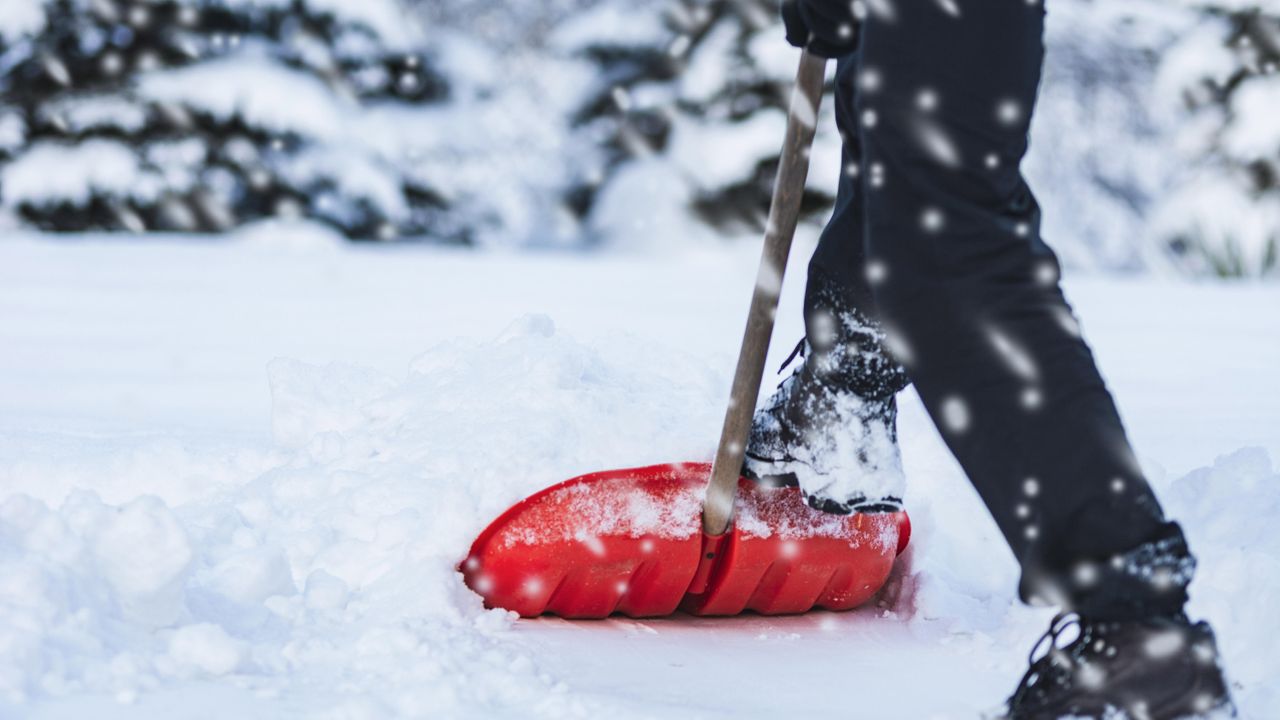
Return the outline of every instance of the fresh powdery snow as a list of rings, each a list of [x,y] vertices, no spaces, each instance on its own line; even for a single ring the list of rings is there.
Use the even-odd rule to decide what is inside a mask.
[[[891,584],[879,601],[853,613],[766,617],[518,621],[503,611],[486,611],[455,569],[475,535],[510,503],[553,483],[588,471],[678,460],[705,461],[712,455],[755,268],[755,248],[689,250],[653,256],[474,253],[401,247],[353,248],[316,229],[267,225],[229,241],[6,237],[0,241],[0,718],[771,718],[784,717],[975,718],[1011,691],[1049,611],[1024,609],[1013,600],[1017,567],[911,392],[904,395],[900,430],[915,534]],[[1280,374],[1280,287],[1072,277],[1067,285],[1151,477],[1201,557],[1191,612],[1214,620],[1244,718],[1269,718],[1280,705],[1277,600],[1280,596]],[[786,286],[771,368],[799,337],[800,271]],[[796,269],[812,241],[798,242]]]

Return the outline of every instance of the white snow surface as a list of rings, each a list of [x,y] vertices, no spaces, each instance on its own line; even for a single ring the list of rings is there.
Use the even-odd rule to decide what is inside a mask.
[[[298,718],[777,717],[973,718],[1011,691],[1048,616],[1013,600],[1017,567],[912,393],[904,394],[900,428],[914,538],[885,597],[860,611],[781,618],[517,621],[503,611],[485,611],[455,570],[476,533],[513,501],[560,480],[594,470],[711,456],[755,271],[755,248],[671,252],[657,256],[475,253],[407,248],[351,248],[305,226],[262,225],[234,243],[8,236],[0,240],[0,718]],[[1184,522],[1202,565],[1192,589],[1192,614],[1214,620],[1244,718],[1266,718],[1280,703],[1275,607],[1280,591],[1280,477],[1273,460],[1280,455],[1280,287],[1074,278],[1067,285],[1147,469],[1171,514]],[[784,289],[772,367],[800,335],[801,272]],[[792,265],[799,269],[813,238],[803,238]]]

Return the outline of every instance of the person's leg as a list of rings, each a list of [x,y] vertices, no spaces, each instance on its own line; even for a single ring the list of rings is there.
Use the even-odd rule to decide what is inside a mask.
[[[1193,564],[1177,525],[1167,522],[1129,447],[1118,413],[1059,288],[1057,259],[1039,237],[1039,208],[1020,172],[1042,61],[1043,7],[1025,0],[950,0],[883,4],[864,24],[858,119],[864,156],[859,186],[866,196],[864,232],[877,310],[931,417],[994,517],[1023,568],[1022,597],[1062,604],[1097,617],[1125,617],[1181,609]]]
[[[843,159],[846,170],[840,180],[836,206],[811,261],[804,308],[806,335],[798,351],[807,348],[809,354],[755,415],[744,462],[744,473],[770,483],[799,484],[812,506],[830,512],[898,510],[902,503],[903,479],[895,429],[896,410],[895,395],[907,383],[904,371],[883,347],[883,336],[874,320],[874,308],[865,265],[863,193],[856,179],[859,158],[855,83],[857,56],[844,57],[837,65],[836,112],[838,125],[844,139]]]
[[[806,340],[827,371],[827,377],[846,391],[867,398],[891,397],[907,385],[906,373],[884,348],[876,313],[866,260],[865,223],[865,195],[860,185],[860,174],[863,170],[859,133],[858,88],[859,52],[837,61],[834,100],[837,126],[842,138],[842,170],[834,209],[810,261],[804,303]]]

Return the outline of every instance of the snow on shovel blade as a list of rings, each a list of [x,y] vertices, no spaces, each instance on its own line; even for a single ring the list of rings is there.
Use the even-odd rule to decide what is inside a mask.
[[[880,589],[909,537],[909,525],[905,513],[837,516],[809,509],[796,488],[764,488],[740,479],[734,526],[718,538],[703,534],[701,521],[702,499],[710,469],[708,464],[688,463],[609,471],[581,476],[543,490],[512,507],[481,533],[461,567],[467,585],[484,598],[487,607],[501,607],[528,618],[547,613],[569,618],[601,618],[617,613],[633,617],[664,616],[681,609],[695,615],[731,615],[750,610],[769,615],[805,612],[814,607],[843,611],[860,605]]]

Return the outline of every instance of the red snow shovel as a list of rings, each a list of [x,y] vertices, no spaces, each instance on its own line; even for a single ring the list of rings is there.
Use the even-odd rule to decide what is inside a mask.
[[[825,73],[825,61],[803,51],[788,115],[786,136],[771,204],[763,254],[715,463],[682,463],[587,474],[550,487],[513,506],[481,533],[461,567],[467,585],[484,598],[486,606],[509,609],[527,618],[549,613],[568,618],[603,618],[617,612],[632,617],[664,616],[681,609],[696,615],[734,615],[749,609],[765,615],[802,613],[816,607],[843,611],[864,603],[884,585],[896,557],[907,545],[910,529],[905,513],[832,515],[809,508],[797,487],[769,488],[739,477],[755,402],[758,395],[786,263],[798,216]]]

